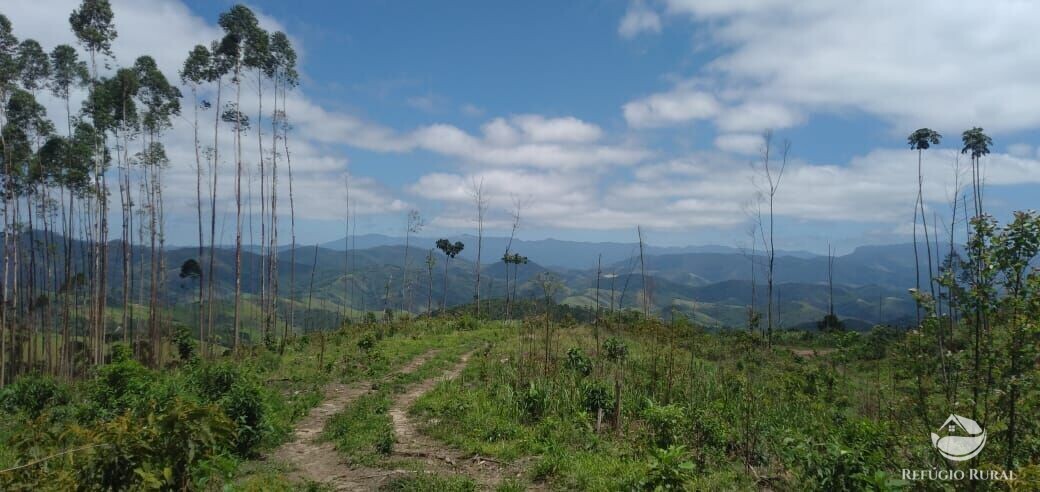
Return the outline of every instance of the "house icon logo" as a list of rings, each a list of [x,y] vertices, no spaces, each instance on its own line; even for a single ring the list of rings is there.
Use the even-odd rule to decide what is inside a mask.
[[[947,435],[941,436],[936,433],[931,433],[932,444],[942,456],[952,461],[965,461],[973,458],[979,454],[985,445],[987,440],[986,432],[982,429],[976,421],[959,415],[951,414],[940,428],[938,432],[943,432]]]

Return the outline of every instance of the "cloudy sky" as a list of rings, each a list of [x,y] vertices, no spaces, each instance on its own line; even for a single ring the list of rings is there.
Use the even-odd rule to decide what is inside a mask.
[[[654,244],[745,244],[761,181],[757,176],[764,129],[774,129],[774,142],[791,141],[790,163],[777,196],[778,248],[822,251],[831,242],[846,251],[859,244],[909,241],[916,188],[916,154],[905,145],[906,134],[925,125],[947,136],[941,146],[925,153],[925,197],[930,214],[945,218],[968,161],[959,157],[960,132],[980,125],[995,139],[993,154],[986,159],[987,207],[998,216],[1035,205],[1040,181],[1040,49],[1032,39],[1040,4],[1031,2],[868,1],[692,0],[486,2],[369,1],[337,2],[263,0],[249,3],[267,29],[286,31],[300,50],[303,81],[288,103],[301,243],[341,238],[348,177],[359,231],[403,235],[407,209],[419,209],[427,220],[425,235],[471,233],[475,225],[470,186],[481,179],[490,197],[491,233],[507,233],[511,203],[524,202],[520,237],[632,241],[640,224]],[[113,0],[118,33],[112,66],[131,65],[140,54],[151,54],[173,80],[191,46],[219,38],[216,17],[232,3],[207,0]],[[167,210],[171,244],[194,243],[194,161],[190,99],[186,99],[184,116],[168,136]],[[5,0],[0,10],[12,20],[18,38],[34,37],[47,48],[74,41],[66,20],[75,0]],[[234,210],[228,192],[220,205],[223,237],[231,239]],[[243,110],[256,114],[255,83],[244,83]],[[231,147],[221,149],[222,184],[231,184]],[[256,133],[248,134],[246,156],[256,166]],[[62,105],[49,101],[52,116],[63,118]]]

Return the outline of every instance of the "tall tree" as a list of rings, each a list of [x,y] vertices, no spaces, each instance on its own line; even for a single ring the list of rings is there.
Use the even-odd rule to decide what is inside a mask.
[[[772,130],[764,132],[763,139],[762,160],[760,170],[761,176],[765,179],[759,196],[766,201],[768,210],[768,226],[763,225],[760,215],[758,220],[761,231],[761,236],[766,254],[767,268],[766,288],[767,292],[767,324],[766,341],[768,345],[772,345],[772,335],[774,327],[774,298],[775,246],[775,199],[787,165],[791,145],[789,141],[784,141],[781,149],[782,153],[780,163],[776,163],[771,159],[772,141]]]
[[[210,240],[207,270],[207,333],[212,343],[214,336],[214,320],[215,252],[218,239],[216,233],[217,201],[220,157],[219,150],[219,125],[223,118],[221,101],[224,77],[231,71],[233,48],[224,48],[224,44],[231,44],[231,40],[224,39],[212,43],[210,51],[211,64],[207,73],[209,82],[214,83],[216,87],[216,96],[214,116],[212,156],[210,163],[211,180],[210,197]]]
[[[105,328],[104,312],[106,295],[107,247],[107,186],[105,182],[104,155],[104,130],[96,119],[92,125],[97,129],[94,154],[94,198],[98,203],[95,210],[93,261],[93,292],[94,298],[90,312],[93,346],[92,357],[95,364],[100,364],[103,359]],[[95,92],[98,82],[98,56],[111,56],[111,43],[118,35],[113,23],[114,14],[108,0],[83,0],[79,7],[70,14],[69,22],[78,42],[87,50],[90,61],[91,91]]]
[[[475,310],[475,314],[479,319],[480,313],[480,294],[481,272],[481,257],[485,218],[488,206],[488,200],[484,186],[484,179],[480,177],[479,181],[475,179],[471,182],[471,196],[474,201],[476,212],[477,234],[477,254],[475,264],[475,288],[474,292]]]
[[[12,175],[12,148],[5,135],[6,131],[0,131],[0,147],[2,147],[3,167],[3,187],[0,191],[4,212],[4,242],[2,290],[0,290],[0,304],[6,308],[0,310],[0,388],[6,384],[7,368],[9,361],[7,357],[7,334],[14,331],[12,327],[9,331],[8,325],[12,317],[8,313],[17,306],[17,300],[9,295],[10,281],[10,262],[13,248],[11,207],[10,179]],[[0,130],[7,127],[7,104],[19,72],[15,57],[15,53],[18,42],[14,35],[11,23],[7,17],[0,13]]]
[[[973,127],[972,129],[964,131],[962,135],[962,141],[963,145],[961,153],[970,155],[972,167],[972,180],[975,204],[975,215],[980,217],[983,213],[983,207],[982,203],[983,195],[983,180],[981,168],[981,158],[990,153],[990,147],[993,143],[992,138],[985,134],[983,128],[977,127]]]
[[[981,158],[989,154],[992,140],[979,126],[962,132],[962,154],[970,154],[971,162],[974,214],[970,220],[974,228],[974,233],[969,233],[968,241],[972,283],[971,288],[974,312],[972,322],[974,331],[972,388],[973,416],[977,414],[982,382],[982,359],[986,356],[983,346],[985,334],[989,333],[988,305],[981,294],[991,288],[992,272],[986,267],[985,254],[987,237],[986,232],[991,230],[990,221],[984,214],[983,203],[983,181],[981,167]]]
[[[449,260],[456,257],[464,248],[464,243],[457,241],[453,244],[447,239],[438,239],[435,246],[439,249],[445,254],[445,266],[443,282],[443,298],[441,308],[443,312],[446,309],[448,277],[448,272]]]
[[[923,151],[928,149],[933,145],[940,144],[942,136],[937,132],[928,128],[920,128],[909,135],[907,140],[911,149],[917,151],[918,157],[918,192],[915,207],[913,230],[913,236],[915,259],[916,287],[920,291],[920,272],[917,233],[917,218],[921,219],[926,238],[925,242],[928,255],[928,276],[933,298],[935,298],[935,293],[932,270],[932,263],[930,242],[928,238],[928,230],[923,201],[923,171],[922,167]],[[917,321],[920,325],[920,307],[917,311]]]
[[[182,67],[180,74],[182,83],[190,87],[192,93],[193,109],[193,140],[196,165],[196,202],[198,237],[198,261],[202,261],[204,250],[204,242],[202,193],[203,169],[199,131],[199,110],[208,108],[208,103],[201,103],[198,95],[201,85],[210,79],[210,72],[212,68],[212,59],[209,51],[204,45],[196,45],[189,54]],[[197,294],[198,313],[197,326],[200,348],[200,352],[203,356],[207,355],[204,316],[204,277],[200,264],[198,274],[194,276],[198,283]]]
[[[426,223],[417,209],[410,209],[407,215],[406,222],[406,238],[404,256],[404,261],[402,279],[402,298],[405,304],[404,308],[406,312],[411,312],[412,308],[412,304],[409,280],[408,275],[410,268],[409,260],[410,240],[411,236],[420,232]]]
[[[149,325],[153,350],[153,364],[158,365],[161,355],[161,329],[160,325],[161,304],[160,288],[165,285],[164,276],[165,269],[163,225],[162,172],[169,162],[161,140],[162,134],[172,126],[171,118],[180,114],[180,99],[182,95],[178,88],[170,84],[151,57],[143,56],[136,60],[134,70],[140,83],[138,98],[144,111],[141,117],[142,125],[148,143],[139,159],[145,170],[146,177],[151,179],[148,185],[149,208],[151,224],[150,230],[152,263],[150,320]]]
[[[242,135],[249,125],[248,117],[241,111],[241,96],[242,74],[245,69],[261,64],[262,53],[259,38],[267,39],[252,11],[239,3],[220,15],[218,22],[225,34],[220,46],[221,52],[230,61],[232,77],[231,81],[236,86],[236,98],[234,103],[224,110],[223,120],[234,126],[236,171],[235,188],[236,216],[235,265],[235,290],[233,336],[233,350],[237,354],[240,348],[241,311],[241,287],[242,267],[241,263],[242,241],[242,176],[243,168],[242,145]]]
[[[30,347],[36,347],[38,337],[46,331],[42,325],[44,316],[37,316],[38,305],[37,286],[45,284],[45,280],[38,277],[38,249],[46,251],[45,248],[36,248],[38,227],[34,222],[34,218],[37,214],[34,209],[38,202],[39,210],[43,211],[47,205],[44,175],[39,172],[38,162],[35,158],[27,163],[24,185],[25,203],[26,211],[25,215],[28,232],[28,269],[25,288],[28,301],[25,305],[27,309],[26,320],[30,327],[29,337]],[[35,100],[39,92],[48,85],[51,69],[48,56],[38,42],[32,39],[25,39],[18,46],[16,60],[20,74],[21,87]],[[54,128],[42,111],[41,121],[46,121],[47,131],[32,131],[31,148],[34,153],[38,153],[43,141]],[[30,366],[35,364],[37,350],[29,350],[27,356]],[[43,254],[44,270],[46,270],[47,255]],[[35,323],[38,317],[41,324]]]
[[[76,50],[71,46],[63,44],[54,48],[50,55],[52,77],[51,82],[51,93],[63,102],[65,108],[66,126],[66,141],[62,149],[64,153],[59,182],[62,191],[60,195],[68,194],[67,209],[63,197],[61,197],[63,215],[66,219],[62,221],[64,241],[64,264],[62,285],[68,287],[71,283],[72,269],[72,254],[74,230],[73,222],[75,215],[73,197],[78,188],[76,179],[70,179],[76,161],[72,143],[73,135],[73,122],[70,99],[72,89],[86,86],[90,76],[86,63],[80,60]],[[64,372],[60,369],[67,369],[70,358],[71,339],[69,333],[71,291],[67,287],[62,297],[62,333],[63,349],[59,372]]]

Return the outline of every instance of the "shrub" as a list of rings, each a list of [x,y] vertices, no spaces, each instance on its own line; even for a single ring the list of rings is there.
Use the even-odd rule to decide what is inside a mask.
[[[371,334],[367,334],[357,341],[357,345],[360,349],[366,353],[368,353],[375,347],[376,343],[375,337]]]
[[[647,490],[684,490],[687,483],[693,479],[694,465],[689,461],[684,446],[669,446],[666,448],[653,450],[650,464],[647,471],[643,487]]]
[[[57,383],[53,378],[39,375],[28,375],[18,379],[6,388],[0,391],[0,408],[9,413],[23,412],[36,419],[46,408],[67,403],[69,399],[68,389],[64,386]]]
[[[235,365],[225,362],[199,364],[191,373],[189,378],[195,390],[200,396],[209,401],[217,401],[230,391],[239,382],[243,379],[242,371]]]
[[[601,383],[595,382],[583,385],[581,389],[582,395],[583,405],[586,411],[593,413],[610,408],[612,401],[609,389]]]
[[[592,370],[592,363],[588,356],[583,353],[580,348],[574,347],[567,350],[567,358],[565,364],[567,368],[574,371],[583,376],[588,376]]]
[[[234,386],[218,403],[228,417],[236,424],[237,430],[234,449],[240,456],[252,456],[261,442],[268,429],[267,423],[265,419],[265,404],[259,387],[243,382]]]
[[[519,403],[522,414],[530,421],[536,421],[542,418],[547,410],[549,405],[549,392],[547,389],[537,386],[533,382],[528,386],[527,390],[520,395]]]
[[[126,352],[118,349],[114,350],[113,363],[99,367],[95,377],[88,385],[88,392],[94,404],[105,414],[114,415],[142,408],[150,388],[155,382],[155,374],[144,366],[128,357]]]
[[[667,448],[679,441],[681,429],[685,420],[685,413],[683,407],[673,404],[659,406],[648,400],[647,407],[643,412],[643,416],[650,429],[653,443],[658,448]]]
[[[196,392],[204,401],[217,404],[229,419],[235,423],[237,431],[233,450],[241,456],[252,456],[271,428],[267,420],[267,407],[261,387],[249,374],[235,365],[225,362],[198,365],[192,372],[190,378]]]
[[[128,413],[104,423],[91,438],[95,446],[88,459],[76,469],[77,478],[81,484],[90,484],[100,490],[149,489],[183,490],[188,488],[195,467],[224,450],[234,434],[234,426],[216,406],[200,405],[177,398],[164,412],[154,407],[143,417],[134,417]]]
[[[178,356],[181,361],[188,362],[195,358],[196,343],[189,329],[184,326],[179,326],[176,331],[173,341],[177,349]]]
[[[604,341],[604,348],[608,359],[616,363],[623,361],[627,358],[628,352],[628,346],[622,341],[615,337],[610,337]]]

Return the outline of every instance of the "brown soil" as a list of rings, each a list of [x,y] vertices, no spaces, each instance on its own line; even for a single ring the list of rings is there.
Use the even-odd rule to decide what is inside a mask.
[[[298,422],[292,440],[278,448],[269,459],[291,464],[295,470],[289,474],[291,478],[322,483],[336,490],[371,490],[372,471],[386,476],[386,471],[354,468],[341,458],[331,442],[320,442],[319,438],[329,420],[336,414],[359,397],[372,389],[371,381],[361,381],[350,384],[330,383],[325,388],[325,400],[309,412],[307,416]],[[434,352],[428,352],[410,361],[397,372],[406,374],[414,371],[433,356]]]
[[[383,469],[351,465],[341,458],[332,443],[317,440],[329,419],[371,388],[371,382],[361,382],[350,385],[330,384],[326,390],[326,400],[314,409],[298,424],[293,440],[277,450],[271,458],[291,464],[296,469],[290,476],[296,479],[317,482],[336,490],[376,490],[394,477],[413,474],[417,464],[422,473],[435,473],[441,475],[465,475],[475,480],[481,489],[492,489],[507,478],[522,476],[522,463],[507,464],[492,459],[464,453],[422,434],[417,425],[408,415],[408,409],[422,396],[441,382],[457,378],[465,367],[470,356],[467,352],[453,367],[436,377],[430,378],[412,386],[404,393],[395,398],[389,411],[395,435],[394,451],[388,460],[394,460],[409,468]],[[404,373],[412,372],[432,357],[432,352],[417,358],[398,372]]]

